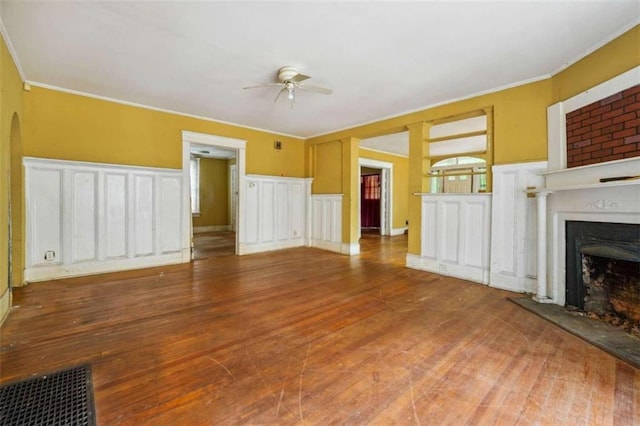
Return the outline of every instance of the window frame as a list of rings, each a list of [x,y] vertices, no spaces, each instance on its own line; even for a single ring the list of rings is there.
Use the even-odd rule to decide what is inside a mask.
[[[201,212],[200,211],[200,158],[196,157],[190,157],[190,188],[191,210],[192,217],[199,217]]]

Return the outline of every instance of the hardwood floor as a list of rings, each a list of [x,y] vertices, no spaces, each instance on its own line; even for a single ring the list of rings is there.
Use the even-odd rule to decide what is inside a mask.
[[[236,237],[235,232],[206,232],[204,233],[197,233],[193,235],[193,241],[194,259],[204,259],[212,257],[221,256],[235,255]]]
[[[514,294],[469,282],[404,268],[406,237],[363,236],[362,255],[349,257],[309,248],[302,248],[256,255],[215,257],[182,265],[33,284],[15,291],[15,307],[1,330],[0,375],[3,382],[83,363],[92,364],[98,424],[104,425],[289,424],[510,424],[625,425],[640,424],[640,371],[531,314],[506,299]]]

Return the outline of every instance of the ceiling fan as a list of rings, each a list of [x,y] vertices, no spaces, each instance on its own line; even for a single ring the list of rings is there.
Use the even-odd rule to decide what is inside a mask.
[[[331,94],[332,90],[322,87],[304,84],[304,81],[309,79],[312,77],[306,75],[300,74],[296,68],[292,67],[284,67],[279,69],[278,74],[279,83],[269,83],[253,86],[243,87],[243,89],[249,89],[277,86],[282,88],[278,93],[274,101],[276,103],[282,93],[286,92],[290,105],[291,110],[295,102],[295,92],[297,89],[307,91],[325,94]]]

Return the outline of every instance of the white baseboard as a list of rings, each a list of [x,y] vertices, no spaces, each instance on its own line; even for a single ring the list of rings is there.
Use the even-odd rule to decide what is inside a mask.
[[[246,244],[240,243],[239,246],[238,254],[241,255],[253,254],[258,253],[276,250],[286,249],[299,247],[303,247],[305,243],[304,239],[301,238],[296,240],[288,240],[281,242],[275,242],[256,244]]]
[[[7,288],[0,298],[0,326],[2,325],[8,316],[11,306],[12,294],[11,289]]]
[[[193,229],[193,233],[195,234],[199,233],[212,232],[227,232],[231,231],[231,225],[213,225],[211,226],[202,226],[194,227]]]
[[[311,238],[309,245],[311,247],[317,248],[342,254],[342,243],[338,242],[334,242],[323,240],[318,240]]]
[[[321,240],[317,240],[311,239],[310,246],[313,247],[342,254],[351,256],[360,254],[360,243],[345,243],[333,242]]]
[[[408,227],[404,227],[400,228],[392,228],[391,231],[390,235],[393,236],[402,235],[407,231]]]
[[[97,274],[127,270],[147,268],[189,262],[190,258],[181,251],[162,255],[146,256],[128,258],[112,259],[101,261],[96,261],[73,264],[60,264],[48,266],[38,266],[25,269],[25,281],[30,282],[46,281],[54,279]]]
[[[357,241],[356,243],[352,243],[350,244],[346,243],[342,243],[341,246],[341,253],[352,256],[350,255],[356,255],[360,254],[360,245]]]
[[[489,286],[492,287],[515,292],[524,293],[536,293],[537,289],[537,280],[533,278],[510,276],[491,272]]]
[[[413,269],[422,270],[439,274],[471,281],[483,284],[489,284],[489,271],[485,269],[477,267],[444,263],[440,261],[411,254],[407,254],[406,259],[406,266]]]

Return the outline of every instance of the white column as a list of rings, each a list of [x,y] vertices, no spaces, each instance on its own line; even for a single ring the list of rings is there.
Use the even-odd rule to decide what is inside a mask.
[[[552,191],[540,191],[536,193],[537,209],[537,294],[532,298],[539,303],[550,303],[553,301],[547,295],[547,219],[547,202],[547,197]]]

